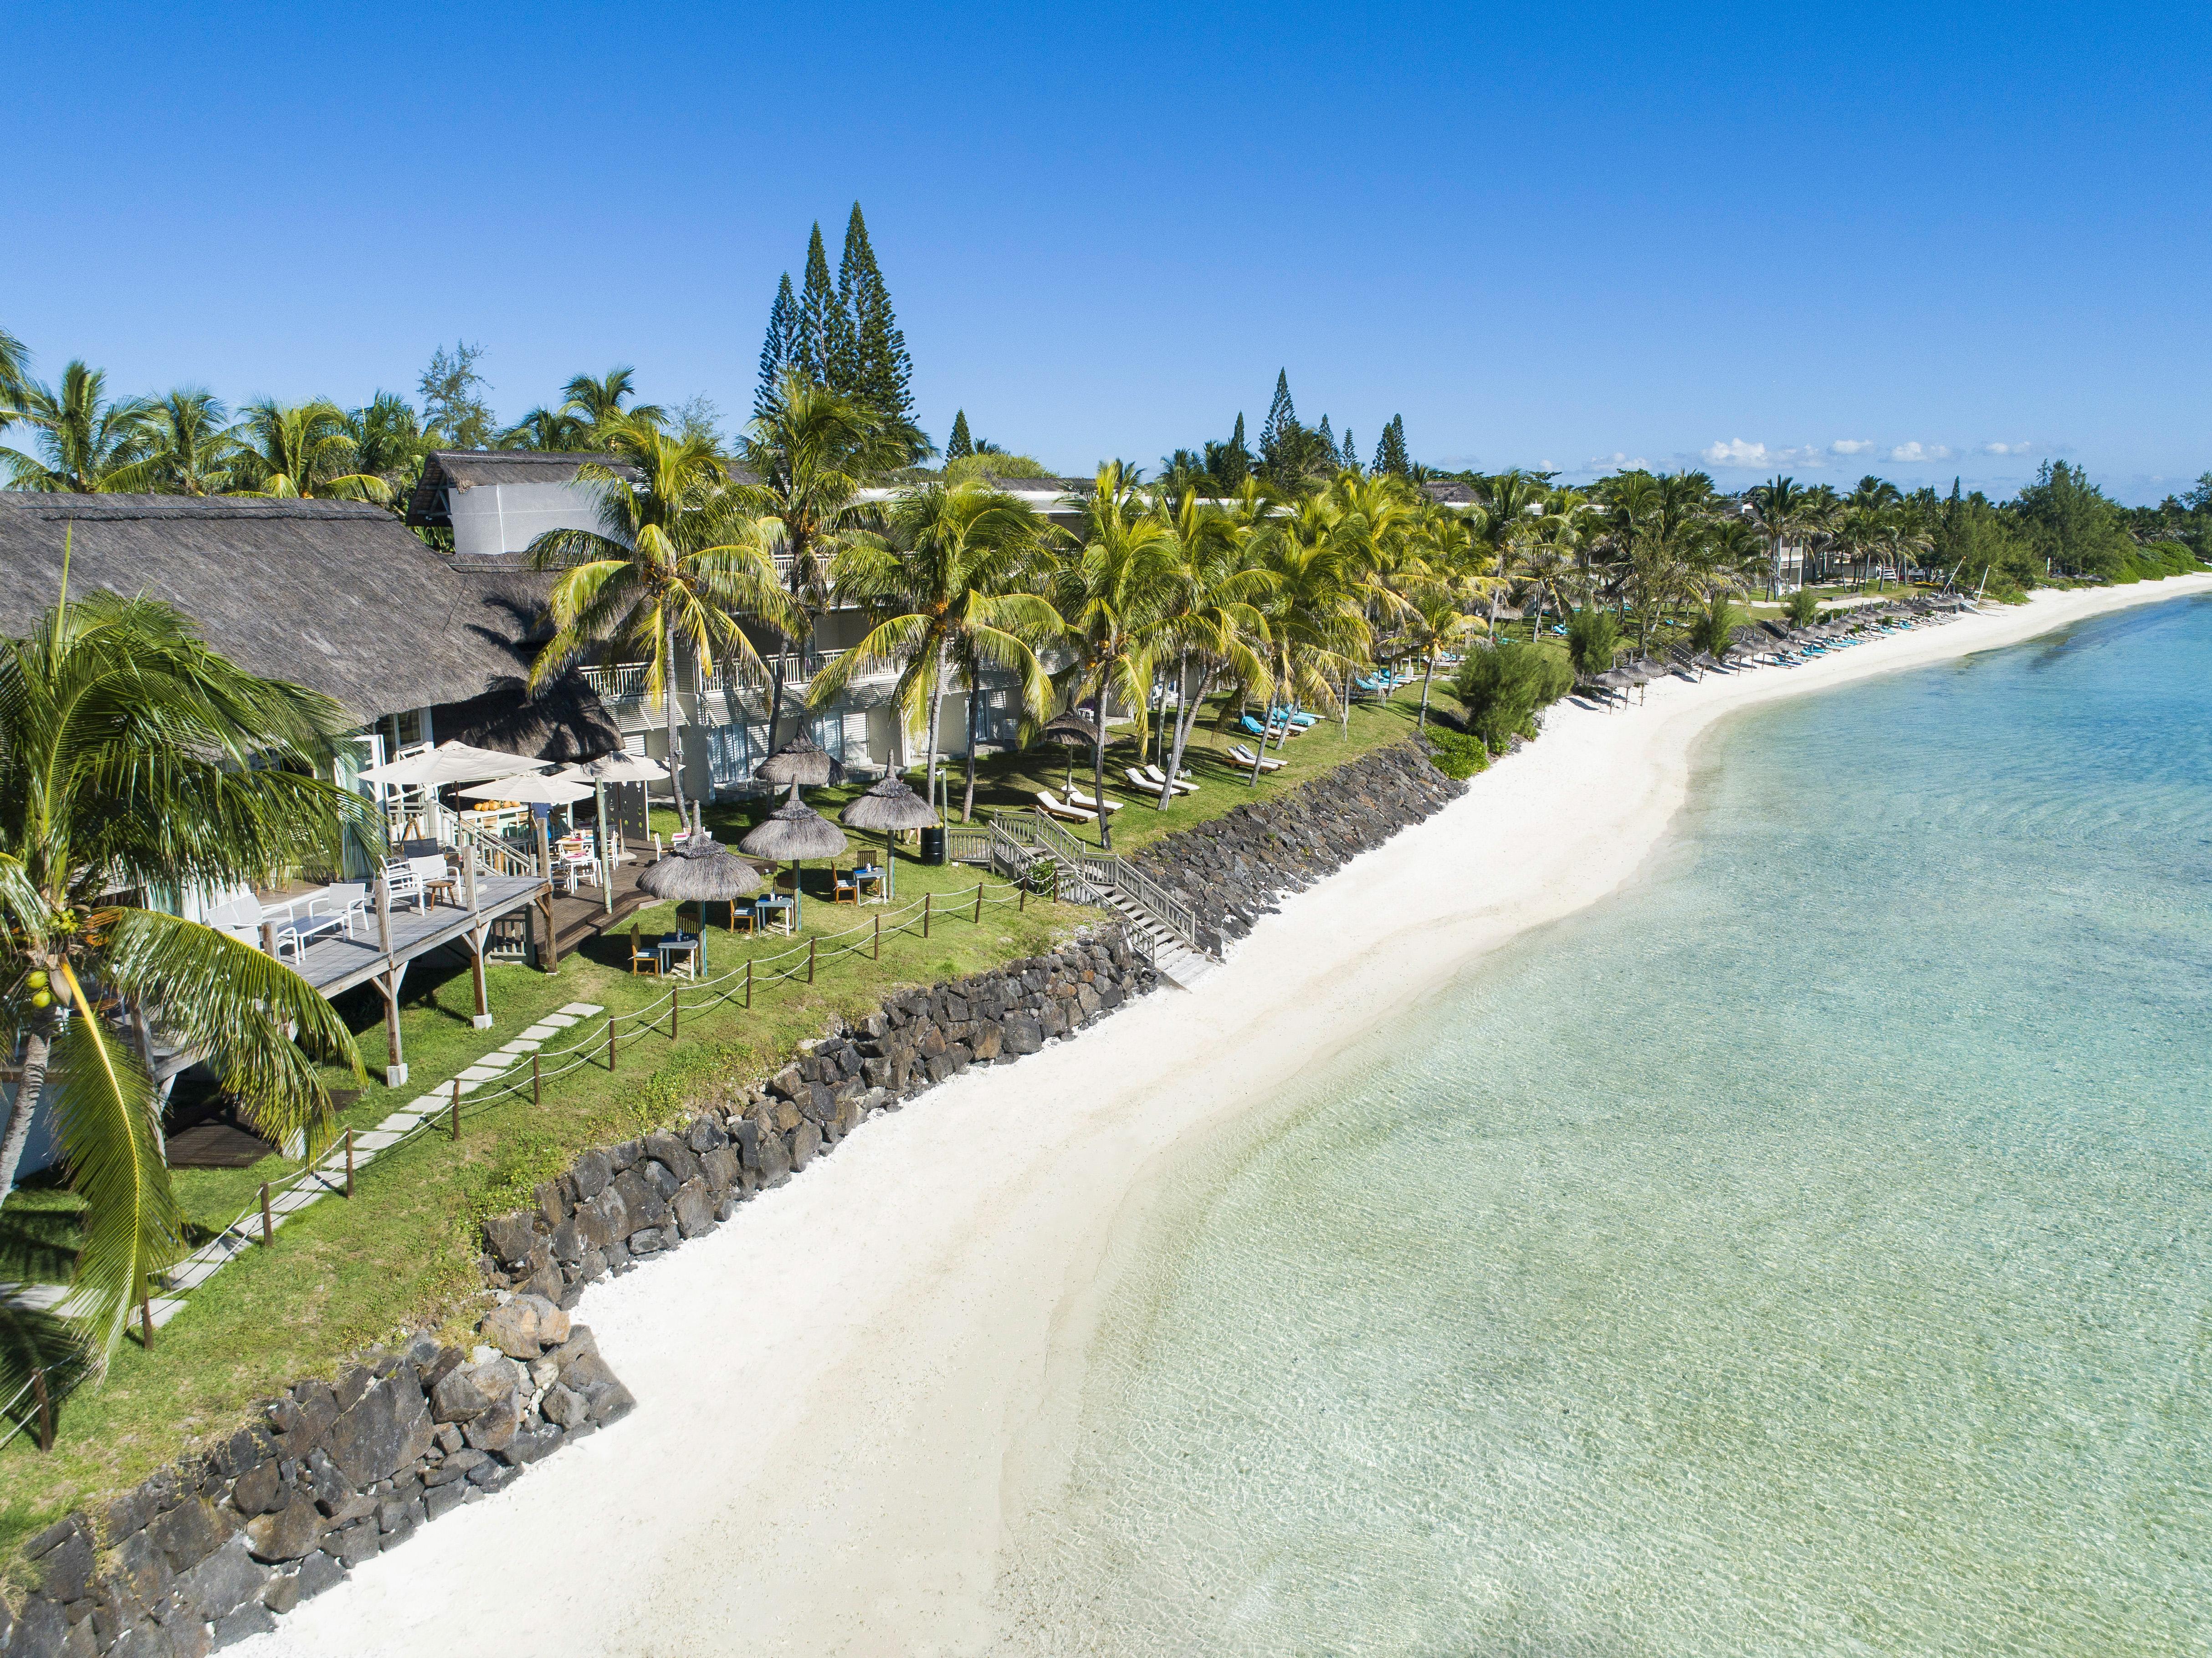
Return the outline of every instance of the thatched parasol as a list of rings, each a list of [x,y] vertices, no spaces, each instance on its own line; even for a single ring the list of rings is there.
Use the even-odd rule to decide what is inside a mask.
[[[708,902],[723,902],[730,905],[732,931],[736,901],[755,896],[766,884],[757,868],[716,843],[702,840],[678,846],[640,873],[637,884],[641,890],[679,906],[687,902],[700,904],[702,925],[705,906]]]
[[[770,755],[754,769],[755,779],[777,786],[815,787],[843,781],[844,769],[841,761],[823,750],[802,732]]]
[[[851,829],[884,834],[885,897],[895,896],[895,865],[890,836],[897,832],[935,827],[939,822],[938,813],[898,775],[889,774],[850,802],[840,811],[841,821]]]
[[[809,859],[836,857],[846,851],[847,838],[836,826],[797,799],[798,785],[793,784],[790,799],[739,841],[739,849],[750,856],[765,859],[780,865],[799,864]],[[799,880],[793,878],[794,921],[798,920]]]
[[[1068,749],[1067,777],[1064,787],[1072,787],[1073,758],[1077,748],[1095,754],[1101,730],[1096,723],[1077,712],[1072,710],[1054,717],[1042,726],[1037,733],[1039,740],[1059,744]]]

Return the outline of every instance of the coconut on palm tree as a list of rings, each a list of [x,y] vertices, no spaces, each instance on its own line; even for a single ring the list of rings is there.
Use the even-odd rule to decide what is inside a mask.
[[[292,406],[265,398],[248,406],[240,427],[240,445],[234,468],[242,483],[232,493],[290,499],[332,499],[390,504],[394,490],[385,480],[362,469],[343,412],[327,400],[315,399]]]
[[[559,570],[548,600],[555,632],[532,664],[529,682],[533,691],[549,683],[578,658],[596,647],[611,657],[642,655],[647,662],[646,695],[664,708],[672,799],[679,817],[686,811],[675,697],[684,659],[701,673],[715,662],[728,665],[749,683],[765,683],[769,673],[744,624],[750,623],[788,641],[805,637],[811,623],[779,585],[767,531],[732,489],[721,455],[705,437],[679,437],[647,425],[628,425],[610,433],[611,465],[588,463],[578,470],[578,482],[596,494],[599,527],[553,529],[534,538],[527,550],[536,568]]]
[[[161,1152],[159,1097],[149,1073],[154,1045],[200,1054],[257,1132],[279,1143],[300,1133],[317,1149],[331,1123],[331,1102],[303,1045],[361,1071],[349,1034],[325,1000],[293,970],[223,932],[149,906],[145,894],[213,894],[337,855],[347,824],[360,825],[363,803],[317,778],[348,721],[334,702],[300,687],[255,678],[210,651],[176,610],[158,601],[98,593],[71,603],[63,599],[26,638],[0,643],[0,993],[21,1033],[20,1082],[0,1139],[0,1191],[12,1187],[34,1117],[49,1103],[70,1181],[86,1205],[75,1297],[103,1363],[154,1275],[173,1260],[182,1232]]]
[[[931,484],[901,496],[891,505],[883,534],[842,537],[832,570],[837,595],[868,612],[873,625],[866,637],[815,675],[807,696],[811,708],[823,708],[846,692],[854,675],[890,666],[901,670],[893,695],[907,731],[925,732],[924,793],[935,801],[943,700],[957,669],[969,687],[971,776],[975,721],[972,716],[983,670],[992,667],[1015,676],[1024,711],[1036,720],[1050,713],[1051,686],[1035,650],[1060,631],[1060,619],[1049,603],[1030,590],[1039,558],[1039,522],[1027,507],[981,483]],[[962,819],[972,814],[972,783]]]
[[[155,488],[159,469],[150,455],[155,436],[149,418],[150,406],[137,398],[108,398],[104,374],[75,360],[67,365],[58,387],[25,380],[15,389],[11,405],[14,419],[33,428],[32,452],[0,446],[0,467],[6,470],[8,488],[48,493],[141,493]]]

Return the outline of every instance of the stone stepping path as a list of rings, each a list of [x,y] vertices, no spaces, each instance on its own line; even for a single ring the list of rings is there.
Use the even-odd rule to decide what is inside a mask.
[[[77,1315],[68,1285],[46,1284],[0,1283],[0,1302],[26,1310],[56,1313],[67,1316]],[[157,1296],[149,1298],[149,1309],[156,1330],[167,1324],[185,1304],[180,1298]],[[132,1321],[135,1327],[138,1315],[132,1314]]]
[[[464,1096],[507,1074],[557,1032],[605,1011],[596,1004],[570,1003],[459,1073],[457,1083]],[[241,1218],[233,1228],[181,1260],[166,1274],[172,1291],[179,1293],[198,1288],[231,1260],[258,1245],[262,1229],[258,1210]],[[343,1139],[332,1145],[304,1180],[270,1198],[270,1230],[281,1230],[287,1221],[328,1196],[344,1191],[346,1154]],[[446,1092],[422,1095],[369,1130],[355,1132],[353,1161],[356,1174],[381,1151],[398,1144],[427,1118],[441,1115],[451,1108],[451,1084]],[[0,1302],[49,1311],[67,1296],[66,1285],[0,1284]],[[174,1295],[151,1299],[154,1322],[158,1329],[185,1305]]]

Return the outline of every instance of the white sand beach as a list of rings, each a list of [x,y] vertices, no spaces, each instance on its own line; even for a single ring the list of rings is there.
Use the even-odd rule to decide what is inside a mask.
[[[1267,1102],[1286,1080],[1501,942],[1602,899],[1636,875],[1684,799],[1694,742],[1729,712],[1996,646],[2128,605],[2212,592],[2211,575],[2059,595],[1869,643],[1802,667],[1654,684],[1644,705],[1616,714],[1560,706],[1538,742],[1476,780],[1463,799],[1267,918],[1227,965],[1191,993],[1165,987],[1091,1030],[1013,1066],[974,1071],[862,1130],[802,1177],[749,1204],[716,1233],[586,1295],[578,1315],[641,1403],[632,1417],[538,1465],[509,1491],[455,1512],[236,1651],[258,1655],[848,1653],[969,1654],[999,1648],[993,1586],[1010,1517],[1052,1486],[1057,1444],[1078,1391],[1100,1266],[1155,1172],[1190,1140]]]

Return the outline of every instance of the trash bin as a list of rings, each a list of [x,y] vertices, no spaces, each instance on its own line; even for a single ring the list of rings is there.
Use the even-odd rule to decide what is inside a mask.
[[[941,826],[922,828],[920,831],[920,861],[926,865],[945,865],[947,861],[946,830]]]

